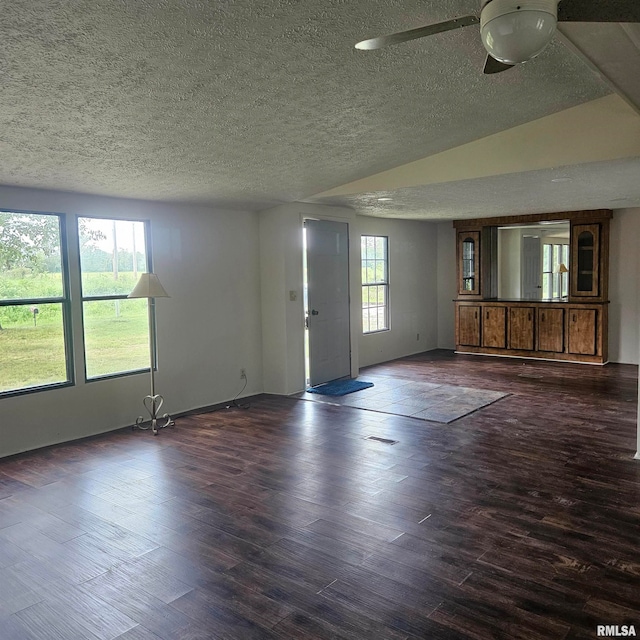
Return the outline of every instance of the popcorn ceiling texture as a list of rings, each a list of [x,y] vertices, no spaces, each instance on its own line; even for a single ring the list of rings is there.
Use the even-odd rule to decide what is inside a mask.
[[[516,211],[519,215],[562,211],[640,207],[640,157],[608,162],[596,162],[562,167],[561,175],[571,178],[571,182],[551,183],[559,174],[555,168],[400,189],[388,193],[382,192],[309,199],[326,205],[351,207],[362,215],[401,219],[428,219],[433,221],[511,215]],[[378,197],[393,196],[390,201],[379,202]]]
[[[3,4],[0,28],[0,184],[149,199],[203,202],[259,210],[279,203],[293,201],[596,98],[609,92],[574,55],[556,42],[534,62],[489,79],[481,74],[484,54],[475,26],[376,52],[355,51],[356,40],[479,11],[476,0],[394,0],[303,2],[292,0],[233,1],[155,0],[15,0]]]

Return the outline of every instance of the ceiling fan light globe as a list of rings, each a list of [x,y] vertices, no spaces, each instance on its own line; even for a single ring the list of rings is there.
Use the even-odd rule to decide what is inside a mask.
[[[557,2],[553,0],[539,0],[514,2],[513,0],[494,0],[483,8],[481,19],[481,38],[487,52],[495,59],[507,64],[517,64],[527,61],[541,53],[550,42],[555,32],[557,23]]]

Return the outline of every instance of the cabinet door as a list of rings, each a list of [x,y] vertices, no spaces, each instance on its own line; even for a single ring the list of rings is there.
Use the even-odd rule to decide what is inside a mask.
[[[538,350],[559,353],[564,352],[564,309],[559,309],[539,308],[537,329],[538,339]]]
[[[509,348],[523,350],[534,350],[534,319],[535,309],[531,307],[512,307],[509,311]]]
[[[485,306],[483,309],[482,332],[482,347],[506,348],[506,307],[501,307]]]
[[[458,291],[459,295],[480,295],[480,280],[479,276],[480,264],[480,234],[477,230],[468,232],[458,232]]]
[[[458,340],[460,345],[473,346],[480,346],[480,320],[481,306],[464,306],[460,305],[459,308]]]
[[[573,354],[594,355],[597,353],[597,311],[594,309],[588,309],[570,308],[568,311],[569,315],[568,332],[569,352]]]
[[[596,224],[585,224],[573,225],[571,232],[572,241],[571,280],[571,292],[572,296],[597,297],[599,293],[600,225]]]

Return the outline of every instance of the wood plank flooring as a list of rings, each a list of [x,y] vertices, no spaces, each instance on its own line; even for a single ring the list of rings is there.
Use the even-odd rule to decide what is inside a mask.
[[[0,637],[4,640],[135,640],[380,638],[388,640],[486,638],[595,639],[597,624],[633,624],[640,635],[640,463],[634,460],[638,367],[619,365],[603,367],[457,356],[439,350],[381,365],[362,372],[417,381],[501,390],[512,395],[447,425],[349,407],[274,396],[254,397],[248,410],[234,409],[184,417],[158,435],[128,430],[0,460]],[[370,435],[399,441],[394,446],[363,439]]]

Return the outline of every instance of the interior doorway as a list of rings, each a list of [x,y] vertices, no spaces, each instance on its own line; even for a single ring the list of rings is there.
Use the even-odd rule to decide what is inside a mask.
[[[539,236],[529,236],[525,235],[522,239],[522,264],[521,268],[522,278],[522,298],[529,300],[541,299],[542,290],[541,241]]]

